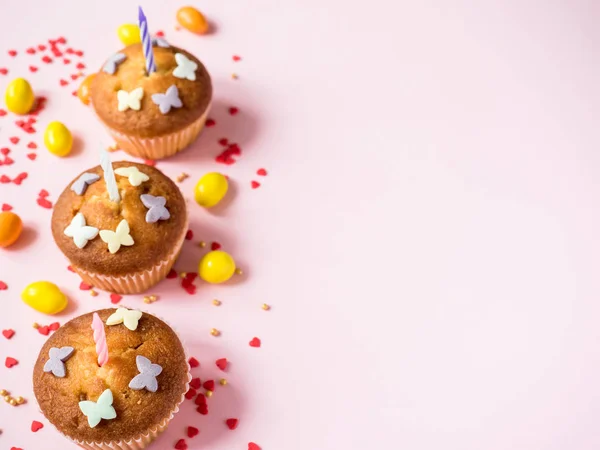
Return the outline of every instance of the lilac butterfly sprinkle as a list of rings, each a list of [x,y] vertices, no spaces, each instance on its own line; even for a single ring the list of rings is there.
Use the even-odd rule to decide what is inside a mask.
[[[178,108],[182,107],[182,103],[179,97],[177,88],[175,85],[171,85],[167,90],[165,94],[157,93],[152,95],[152,101],[159,106],[159,108],[162,114],[166,114],[170,111],[171,107]]]
[[[109,58],[106,62],[103,67],[103,71],[111,75],[115,73],[118,64],[122,63],[126,58],[126,55],[122,53],[117,53],[109,57]]]
[[[87,188],[87,186],[99,180],[100,176],[99,175],[86,172],[84,173],[72,184],[71,189],[78,195],[83,195],[83,194]]]
[[[151,392],[156,392],[158,389],[158,383],[156,378],[163,370],[161,366],[157,364],[152,364],[150,360],[144,356],[138,355],[136,358],[136,364],[140,374],[136,375],[129,383],[129,387],[134,390],[139,390],[146,389]]]
[[[163,38],[159,37],[153,37],[151,40],[153,46],[156,46],[164,48],[170,48],[170,44]]]
[[[164,205],[166,204],[166,199],[161,196],[153,196],[149,194],[142,194],[140,198],[145,207],[149,208],[145,219],[147,223],[154,223],[160,220],[166,220],[170,218],[170,213]]]
[[[43,368],[43,372],[51,372],[54,376],[62,378],[66,375],[64,362],[71,356],[74,350],[73,347],[66,346],[59,348],[52,347],[49,351],[49,360],[45,364]]]

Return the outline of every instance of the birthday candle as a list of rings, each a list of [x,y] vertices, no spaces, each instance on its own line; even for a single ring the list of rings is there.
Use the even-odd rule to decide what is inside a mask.
[[[98,356],[98,363],[100,367],[107,363],[108,359],[108,351],[105,332],[103,323],[97,313],[93,313],[92,327],[93,331],[93,338],[95,342],[96,346],[96,352]]]
[[[146,65],[146,70],[147,76],[156,71],[156,68],[153,54],[152,41],[148,27],[147,20],[140,5],[139,10],[139,17],[138,17],[140,32],[140,36],[142,44]]]
[[[111,161],[108,152],[102,148],[101,153],[101,166],[104,172],[104,179],[109,196],[110,200],[118,202],[120,201],[120,197],[115,175],[113,169]]]

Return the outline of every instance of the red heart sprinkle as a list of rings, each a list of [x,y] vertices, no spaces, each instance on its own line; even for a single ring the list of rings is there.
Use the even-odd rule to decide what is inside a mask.
[[[11,211],[13,209],[11,205],[5,203],[3,204],[2,205],[1,210],[4,211]]]
[[[13,447],[12,446],[10,450],[24,450],[21,448]]]
[[[5,147],[0,149],[0,153],[4,155],[8,155],[9,152],[10,154],[10,149]]]
[[[199,275],[195,272],[188,272],[190,273],[186,273],[186,275],[184,278],[185,281],[187,282],[191,282]]]
[[[198,412],[203,415],[207,415],[208,413],[208,408],[207,404],[203,404],[203,405],[198,406],[197,411]],[[202,393],[201,395],[203,395]]]
[[[55,57],[59,57],[63,56],[63,53],[60,51],[56,49],[53,49],[52,51]]]
[[[86,290],[84,291],[90,290],[93,286],[82,281],[79,286],[80,290]]]
[[[28,153],[26,156],[31,160],[33,161],[34,160],[37,158],[37,154],[33,153]]]
[[[18,174],[16,178],[16,179],[23,180],[27,178],[28,176],[27,172],[23,172],[19,174]]]
[[[5,367],[10,368],[18,364],[18,361],[15,359],[11,357],[6,357],[5,363]]]
[[[52,207],[52,202],[49,201],[45,198],[38,198],[37,201],[38,205],[42,207],[47,209],[51,209]]]
[[[112,293],[110,295],[110,299],[111,303],[116,304],[122,299],[122,296],[118,294]]]
[[[75,53],[74,52],[74,50],[73,49],[69,47],[69,48],[66,49],[66,53],[71,54]]]
[[[228,362],[226,358],[221,358],[217,360],[216,361],[216,366],[223,371],[225,371],[227,367]]]
[[[1,281],[0,282],[0,290],[5,290],[9,287],[8,286],[5,282]]]
[[[78,79],[79,77],[79,75],[77,74],[74,74],[70,75],[70,78],[74,81]]]
[[[35,66],[29,66],[30,73],[31,71],[32,73],[37,72],[38,68]]]
[[[45,189],[43,189],[39,192],[38,196],[44,198],[49,196],[48,190],[47,192]]]
[[[164,37],[165,33],[164,32],[159,30],[159,31],[156,32],[156,36],[159,37]]]
[[[60,323],[58,322],[53,322],[48,326],[51,331],[55,331],[59,329],[60,325]]]
[[[201,382],[200,378],[193,378],[190,382],[190,387],[197,390],[198,389],[201,387]]]
[[[37,51],[33,48],[31,47],[27,49],[26,52],[26,53],[31,54],[35,54],[36,52]]]
[[[235,418],[230,418],[225,421],[227,425],[230,430],[234,430],[237,428],[239,420]]]
[[[68,81],[64,80],[65,79],[60,79],[60,84],[61,86],[65,86],[68,85]]]
[[[237,61],[236,62],[241,60],[241,57],[237,55],[233,55],[233,61]]]
[[[75,273],[75,270],[71,267],[73,266],[68,265],[70,266],[67,266],[67,270],[69,270],[71,272]]]
[[[4,175],[3,175],[1,176],[0,177],[0,183],[4,183],[5,184],[10,182],[11,180],[8,176]]]
[[[249,345],[252,347],[259,347],[261,346],[261,342],[259,338],[255,337],[249,342]]]
[[[188,284],[184,286],[182,285],[184,289],[188,294],[193,295],[196,293],[196,286],[192,284]]]
[[[267,171],[263,168],[261,168],[257,170],[257,175],[261,176],[265,176],[267,175]]]
[[[71,63],[71,60],[66,58],[64,58],[63,61],[64,64],[66,65]]]
[[[13,50],[9,50],[8,53],[11,57],[13,57],[17,55],[17,51]]]
[[[215,384],[214,380],[206,380],[203,385],[204,389],[212,391],[214,391]]]
[[[195,368],[200,366],[200,364],[198,360],[196,358],[192,357],[188,360],[188,362],[191,368]]]
[[[143,162],[147,165],[154,167],[156,165],[156,161],[155,160],[147,159]]]
[[[8,69],[4,68],[0,68],[0,74],[6,75],[7,73],[8,75]]]
[[[44,62],[47,63],[51,63],[52,61],[52,59],[48,56],[47,55],[42,58],[43,63]]]
[[[71,95],[76,97],[77,95],[77,91],[73,91],[72,90]]]
[[[248,445],[248,450],[261,450],[260,446],[252,442],[249,442]]]
[[[0,110],[0,117],[5,116],[7,113],[5,110],[1,109]]]
[[[65,43],[67,42],[65,38],[61,36],[61,37],[58,38],[57,43],[63,44],[67,44]]]
[[[86,67],[83,63],[79,62],[76,66],[77,69],[85,69]]]
[[[82,52],[84,51],[79,50],[74,52],[77,56],[82,57],[84,53]]]
[[[2,163],[4,165],[11,165],[15,162],[9,157],[5,157]]]
[[[11,143],[15,144],[19,144],[17,143],[21,140],[17,137],[12,137],[9,139]]]
[[[44,425],[40,422],[33,420],[31,426],[31,430],[32,432],[36,432],[42,428],[43,428]]]
[[[256,189],[256,188],[260,187],[260,183],[256,181],[252,180],[254,181],[251,181],[251,185],[252,189]]]
[[[230,115],[236,115],[239,111],[240,110],[236,107],[230,107],[229,110]]]
[[[178,440],[174,447],[177,450],[187,450],[188,448],[186,441],[183,439],[179,439],[181,440]]]
[[[191,388],[186,392],[185,397],[185,398],[189,400],[195,397],[197,393],[197,392],[195,389]]]
[[[207,403],[206,397],[203,393],[199,393],[197,397],[196,396],[195,404],[198,405],[206,405]]]
[[[187,434],[188,438],[192,438],[199,434],[199,429],[196,428],[191,426],[188,426],[187,430]]]
[[[186,240],[190,240],[193,239],[193,231],[190,229],[189,229],[186,234],[185,238]]]
[[[47,47],[45,45],[41,44],[39,46],[38,44],[38,49],[39,51],[43,51],[46,50]]]
[[[211,245],[211,250],[214,251],[215,251],[221,248],[221,244],[220,244],[217,242],[213,242]]]
[[[226,138],[223,138],[219,139],[218,143],[223,146],[226,146],[228,143],[228,139]]]
[[[50,330],[48,326],[39,326],[37,329],[39,333],[46,336],[49,334]]]
[[[11,339],[12,337],[15,333],[15,331],[11,329],[7,329],[2,331],[3,336],[7,339]]]
[[[28,148],[33,149],[37,149],[37,144],[34,142],[29,142],[27,146]]]
[[[177,278],[177,272],[173,269],[171,269],[167,275],[166,278],[169,279]]]
[[[216,123],[214,119],[208,118],[205,123],[206,127],[211,127],[215,125]]]

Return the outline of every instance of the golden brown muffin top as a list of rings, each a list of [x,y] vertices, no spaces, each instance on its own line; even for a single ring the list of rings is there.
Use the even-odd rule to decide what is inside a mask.
[[[204,65],[195,57],[184,50],[174,47],[165,48],[153,46],[154,58],[157,71],[147,76],[145,69],[145,60],[141,44],[133,44],[118,52],[126,55],[126,59],[117,66],[114,74],[107,73],[101,69],[96,75],[91,87],[91,101],[98,116],[107,126],[129,135],[145,138],[160,136],[181,130],[199,118],[209,106],[212,96],[212,86],[210,77]],[[173,108],[166,114],[161,113],[159,106],[152,101],[152,94],[164,94],[171,85],[176,85],[183,107]],[[129,92],[141,86],[144,90],[140,111],[130,109],[118,111],[117,91],[122,90]],[[178,53],[183,54],[198,65],[194,81],[175,77],[173,72],[177,65],[174,55]]]
[[[141,314],[136,331],[131,331],[122,324],[110,326],[104,325],[109,355],[108,362],[102,367],[98,366],[92,327],[92,312],[69,321],[50,336],[42,348],[35,365],[33,375],[33,384],[35,396],[45,417],[63,433],[76,440],[91,442],[131,439],[152,428],[168,417],[187,389],[188,379],[188,366],[182,345],[174,331],[161,320],[147,313]],[[95,402],[105,389],[110,389],[113,395],[113,406],[117,415],[115,419],[102,421],[92,429],[89,425],[87,418],[79,408],[79,402],[87,400]],[[128,387],[130,382],[139,372],[136,365],[137,355],[146,356],[152,363],[162,365],[162,372],[157,376],[158,390],[153,393],[145,389],[135,390]],[[60,348],[66,346],[73,347],[74,351],[64,363],[66,374],[61,378],[43,370],[51,348]],[[103,322],[117,309],[105,309],[97,312]]]
[[[54,239],[60,249],[75,266],[91,272],[118,276],[150,269],[163,260],[171,253],[186,232],[187,214],[185,200],[176,184],[156,168],[144,164],[122,161],[113,163],[113,169],[132,166],[148,176],[149,180],[141,183],[138,187],[131,185],[127,176],[115,175],[121,199],[118,203],[110,200],[103,177],[104,172],[99,165],[84,172],[99,175],[101,179],[90,184],[82,195],[77,195],[71,188],[79,176],[69,183],[60,196],[53,210],[52,221],[52,231]],[[65,235],[65,230],[79,211],[83,214],[87,226],[114,231],[123,219],[127,220],[134,243],[132,246],[123,246],[114,254],[109,253],[108,246],[99,235],[92,239],[81,249],[76,246],[73,239]],[[150,223],[145,222],[148,210],[139,197],[143,194],[165,197],[166,202],[165,206],[170,214],[169,219]]]

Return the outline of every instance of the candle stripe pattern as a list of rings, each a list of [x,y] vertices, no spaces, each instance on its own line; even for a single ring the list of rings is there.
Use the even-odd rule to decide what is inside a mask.
[[[140,31],[140,36],[143,48],[144,57],[145,57],[147,76],[156,71],[156,68],[154,60],[152,45],[152,40],[149,31],[148,27],[147,20],[141,7],[139,7],[139,15],[138,19]]]
[[[105,332],[104,325],[102,321],[97,313],[93,313],[92,328],[93,332],[93,336],[96,346],[96,352],[98,356],[98,363],[100,367],[107,363],[108,359],[108,351]]]

